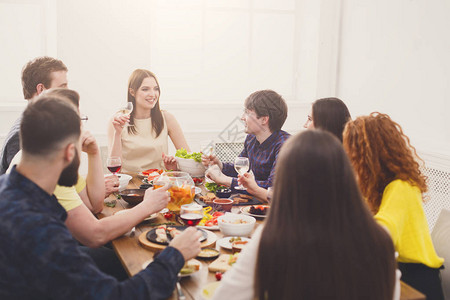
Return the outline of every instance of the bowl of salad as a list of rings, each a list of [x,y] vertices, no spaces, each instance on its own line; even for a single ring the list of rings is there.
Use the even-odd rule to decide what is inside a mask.
[[[204,177],[206,169],[201,162],[201,152],[196,152],[188,153],[186,149],[177,149],[175,156],[178,165],[178,169],[183,172],[189,173],[193,177]]]

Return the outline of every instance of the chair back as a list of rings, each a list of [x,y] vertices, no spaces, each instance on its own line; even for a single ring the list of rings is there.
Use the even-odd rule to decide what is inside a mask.
[[[215,143],[215,149],[216,155],[219,159],[220,161],[230,163],[234,163],[235,158],[238,157],[244,148],[244,143],[242,142],[231,142],[229,143]]]
[[[444,293],[445,299],[450,299],[450,210],[442,209],[436,222],[431,235],[435,249],[438,255],[445,259],[444,264],[446,268],[441,270],[442,285]]]

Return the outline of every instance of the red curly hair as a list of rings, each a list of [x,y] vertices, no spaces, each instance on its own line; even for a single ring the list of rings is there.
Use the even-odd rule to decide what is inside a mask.
[[[349,121],[346,125],[343,134],[343,145],[357,174],[359,186],[371,209],[374,214],[378,212],[385,187],[394,180],[399,179],[410,182],[413,185],[417,186],[423,193],[427,191],[426,177],[421,172],[419,168],[419,164],[415,159],[415,157],[420,159],[417,155],[415,148],[411,146],[409,138],[404,134],[400,125],[393,121],[388,115],[376,112],[366,116],[358,117],[353,121]]]

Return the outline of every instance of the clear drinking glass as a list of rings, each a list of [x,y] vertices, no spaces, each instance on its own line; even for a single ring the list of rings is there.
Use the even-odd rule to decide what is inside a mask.
[[[203,207],[195,203],[190,203],[192,204],[186,204],[181,206],[180,217],[187,226],[195,226],[202,220],[203,216]]]
[[[119,113],[126,116],[126,115],[130,115],[133,109],[133,103],[131,102],[127,102],[126,106],[122,107],[119,111]]]
[[[176,171],[169,171],[161,174],[154,182],[154,188],[156,189],[161,187],[168,183],[170,187],[168,190],[170,194],[170,200],[167,207],[169,210],[178,214],[180,213],[181,206],[185,204],[189,204],[193,202],[195,195],[195,185],[191,177],[188,173],[184,172]]]
[[[249,161],[247,157],[238,157],[235,159],[234,166],[234,167],[238,174],[240,174],[242,177],[249,169]],[[246,190],[246,188],[241,185],[239,185],[235,187],[235,189],[242,190]]]

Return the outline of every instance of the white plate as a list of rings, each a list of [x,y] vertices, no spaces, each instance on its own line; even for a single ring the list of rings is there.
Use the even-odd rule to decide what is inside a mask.
[[[201,188],[199,187],[195,187],[195,194],[200,194],[201,192]]]
[[[203,264],[199,261],[195,259],[191,259],[190,261],[194,262],[199,265],[199,270],[193,272],[188,274],[180,274],[179,272],[178,276],[183,277],[187,277],[199,272],[203,268]],[[142,264],[142,269],[144,269],[153,261],[147,261]]]
[[[246,215],[252,216],[256,218],[266,218],[267,214],[265,215],[263,215],[253,214],[249,212],[251,206],[259,206],[268,207],[270,209],[268,205],[250,205],[248,206],[242,206],[240,209],[241,213],[245,214]]]
[[[223,248],[230,250],[232,250],[232,244],[228,241],[232,238],[230,235],[229,237],[225,237],[216,241],[216,245],[217,244]],[[250,238],[243,237],[239,237],[241,238],[241,241],[250,241]]]
[[[212,226],[202,226],[198,225],[195,227],[208,230],[216,231],[219,230],[219,226],[218,225]]]
[[[147,220],[146,221],[152,220],[158,217],[158,213],[153,213],[155,214],[152,214],[148,217],[143,220]],[[127,209],[123,209],[123,210],[118,211],[113,214],[117,214],[124,213],[126,210],[127,212]]]

